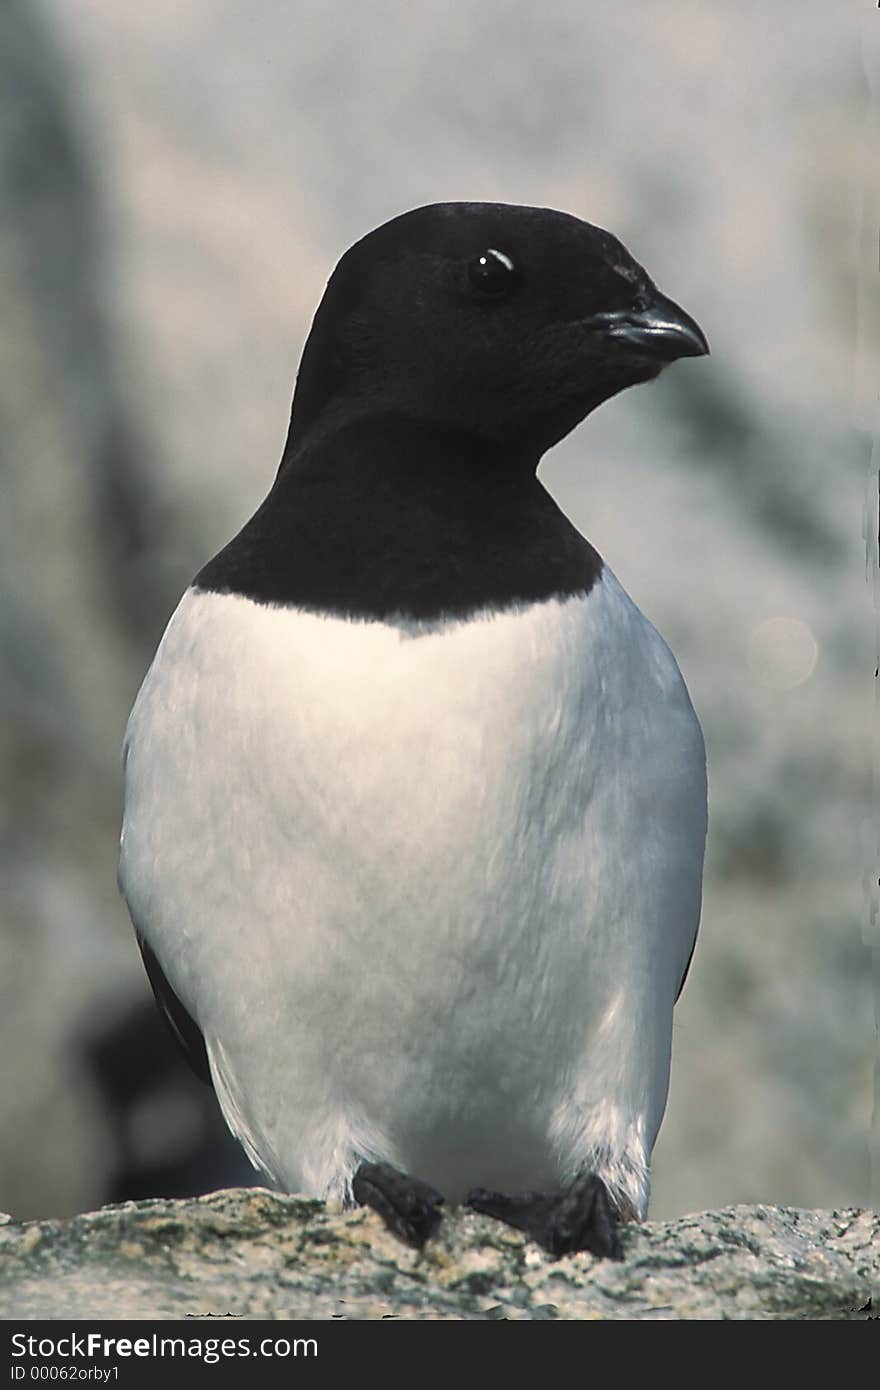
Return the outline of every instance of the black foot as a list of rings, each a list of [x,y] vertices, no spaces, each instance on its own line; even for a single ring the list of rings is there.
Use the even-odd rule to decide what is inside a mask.
[[[444,1197],[423,1181],[409,1176],[387,1164],[362,1163],[352,1181],[353,1196],[358,1204],[371,1207],[381,1216],[390,1230],[408,1244],[420,1248],[435,1231],[441,1219]]]
[[[505,1194],[478,1189],[470,1191],[464,1205],[523,1231],[555,1257],[585,1249],[597,1256],[617,1260],[623,1258],[617,1231],[617,1219],[604,1183],[596,1175],[588,1174],[578,1179],[566,1190],[556,1193],[524,1192]]]

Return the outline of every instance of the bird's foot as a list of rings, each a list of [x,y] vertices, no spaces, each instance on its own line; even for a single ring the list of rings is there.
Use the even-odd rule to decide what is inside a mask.
[[[555,1257],[585,1249],[599,1257],[617,1260],[623,1258],[617,1231],[617,1216],[604,1183],[595,1174],[584,1174],[562,1192],[521,1192],[506,1194],[479,1189],[472,1190],[465,1199],[465,1205],[523,1231]]]
[[[410,1245],[420,1248],[435,1231],[442,1217],[443,1196],[425,1182],[403,1173],[386,1163],[361,1163],[352,1181],[352,1193],[357,1204],[371,1207],[381,1216],[389,1230]]]

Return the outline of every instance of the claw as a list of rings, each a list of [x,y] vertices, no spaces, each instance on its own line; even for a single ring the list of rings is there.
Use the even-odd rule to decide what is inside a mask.
[[[593,1174],[584,1174],[568,1188],[558,1193],[522,1192],[506,1194],[480,1189],[471,1190],[464,1205],[523,1231],[555,1257],[585,1249],[600,1258],[621,1260],[622,1252],[617,1231],[617,1217],[604,1183]]]
[[[420,1249],[435,1231],[442,1217],[443,1196],[423,1181],[403,1173],[388,1164],[362,1163],[352,1181],[352,1191],[356,1202],[372,1208],[381,1216],[389,1230],[410,1245]]]

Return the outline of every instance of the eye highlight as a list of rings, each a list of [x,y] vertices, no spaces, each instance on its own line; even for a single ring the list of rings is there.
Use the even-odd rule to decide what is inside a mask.
[[[488,248],[468,264],[468,277],[471,287],[486,297],[498,297],[510,291],[518,281],[519,277],[515,262],[505,253],[495,248]]]

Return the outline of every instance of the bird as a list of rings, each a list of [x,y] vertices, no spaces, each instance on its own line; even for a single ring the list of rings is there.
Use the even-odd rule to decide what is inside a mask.
[[[707,816],[706,754],[700,725],[675,657],[590,542],[572,524],[536,475],[541,457],[601,404],[681,358],[706,356],[709,343],[695,320],[661,292],[616,236],[565,211],[498,203],[446,202],[408,210],[360,238],[339,260],[318,306],[300,359],[284,453],[266,498],[236,536],[201,568],[171,617],[126,725],[119,879],[158,1006],[253,1164],[275,1188],[373,1209],[396,1236],[418,1249],[439,1230],[444,1211],[458,1204],[515,1228],[555,1257],[580,1251],[621,1259],[621,1224],[647,1214],[651,1154],[668,1099],[673,1008],[687,975],[699,926]]]

